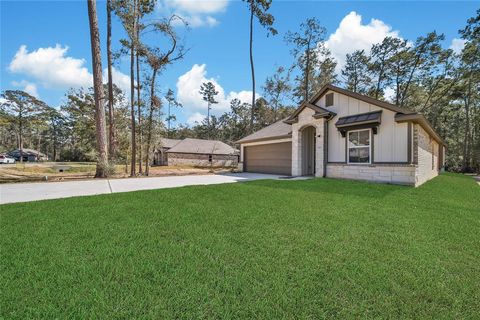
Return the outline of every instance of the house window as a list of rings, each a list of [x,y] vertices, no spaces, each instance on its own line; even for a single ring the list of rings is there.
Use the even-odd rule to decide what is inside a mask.
[[[348,132],[348,163],[357,164],[369,164],[371,156],[371,132],[370,128],[365,130],[357,130]]]
[[[333,106],[334,102],[334,95],[333,93],[329,93],[328,95],[327,93],[325,97],[326,101],[326,107]]]

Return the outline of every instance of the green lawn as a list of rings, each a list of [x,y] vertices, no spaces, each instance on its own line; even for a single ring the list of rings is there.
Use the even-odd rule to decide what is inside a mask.
[[[426,318],[441,319],[479,318],[480,308],[480,187],[469,177],[445,173],[418,188],[326,179],[298,181],[261,181],[222,185],[190,187],[76,198],[0,206],[1,286],[0,318],[78,318],[123,318],[168,318],[189,319],[212,318],[308,319],[329,318]]]

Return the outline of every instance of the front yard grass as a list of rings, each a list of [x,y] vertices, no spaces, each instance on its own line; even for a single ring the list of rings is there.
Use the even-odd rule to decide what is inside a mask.
[[[233,184],[189,187],[44,201],[0,206],[1,292],[0,318],[10,319],[45,318],[92,318],[107,319],[154,318],[158,319],[245,318],[275,319],[288,318],[386,318],[445,319],[478,318],[480,306],[480,187],[469,177],[452,174],[444,174],[418,188],[327,179],[316,179],[301,181],[259,181]]]

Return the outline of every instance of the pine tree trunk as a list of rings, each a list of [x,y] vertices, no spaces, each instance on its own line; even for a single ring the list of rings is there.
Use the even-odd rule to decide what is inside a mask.
[[[139,152],[139,172],[140,176],[143,172],[142,167],[142,162],[143,158],[142,156],[143,142],[142,127],[141,125],[142,121],[141,116],[141,106],[140,85],[140,74],[139,59],[138,48],[137,46],[136,55],[136,61],[137,83],[137,108],[138,118]],[[137,31],[136,36],[137,42],[139,38],[138,21],[137,19]]]
[[[383,79],[384,66],[382,66],[381,71],[380,69],[379,74],[376,87],[375,95],[375,99],[378,99],[379,97],[381,85],[381,83]],[[384,63],[382,60],[382,64]]]
[[[100,178],[108,177],[108,156],[106,130],[103,88],[102,79],[102,70],[101,59],[100,42],[96,8],[96,0],[88,0],[88,10],[90,30],[92,57],[93,81],[95,104],[95,112],[96,134],[98,158],[97,161],[95,177]]]
[[[153,113],[155,105],[154,106],[155,88],[155,84],[157,69],[154,69],[153,71],[151,83],[150,102],[150,107],[148,121],[147,143],[146,156],[145,166],[146,170],[146,174],[148,177],[149,173],[149,171],[150,163],[149,165],[150,157],[150,151],[152,136],[152,131]]]
[[[19,142],[19,147],[20,163],[23,163],[23,124],[21,119],[19,126],[19,136],[18,140]]]
[[[168,122],[167,137],[170,137],[170,132],[171,128],[170,123],[171,119],[170,118],[171,102],[169,100],[168,105]]]
[[[112,62],[111,39],[111,29],[112,31],[111,23],[111,13],[112,9],[111,2],[113,0],[107,0],[107,46],[108,80],[108,102],[109,124],[109,154],[112,159],[115,155],[115,140],[114,117],[113,90],[112,71]]]
[[[252,102],[251,107],[250,128],[250,132],[253,132],[254,119],[255,115],[255,74],[254,70],[253,51],[253,26],[254,10],[253,6],[254,4],[254,0],[250,0],[250,35],[249,42],[250,48],[249,46],[250,54],[251,75],[252,79]]]
[[[208,103],[207,110],[207,139],[210,139],[211,132],[209,131],[211,131],[210,122],[210,111],[211,105],[212,104]]]
[[[55,162],[57,159],[57,140],[56,133],[53,139],[53,161]]]
[[[464,148],[463,149],[463,170],[461,171],[465,172],[469,169],[470,165],[469,141],[470,133],[470,113],[471,91],[471,79],[469,79],[468,89],[468,93],[464,99],[465,108],[466,122],[464,138],[463,143]]]
[[[37,148],[36,147],[37,155],[37,161],[39,161],[40,157],[41,141],[41,134],[40,129],[38,133]]]
[[[132,151],[131,158],[131,169],[130,176],[136,176],[136,136],[135,113],[135,78],[134,65],[135,59],[134,53],[135,49],[134,38],[133,34],[131,38],[130,59],[130,89],[131,115],[131,147]],[[134,18],[133,21],[133,29],[136,30],[136,19]],[[136,5],[134,1],[134,17],[136,17]]]
[[[309,84],[310,66],[310,44],[309,42],[307,47],[306,54],[306,58],[305,77],[305,86],[304,101],[308,101],[309,97]]]

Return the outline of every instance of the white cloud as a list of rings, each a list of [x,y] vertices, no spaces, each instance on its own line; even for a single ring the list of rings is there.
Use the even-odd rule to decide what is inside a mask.
[[[181,11],[193,14],[210,14],[219,12],[223,12],[226,8],[228,4],[228,0],[200,0],[202,1],[196,0],[166,0],[165,3],[171,7]]]
[[[51,89],[51,88],[60,89],[73,87],[78,88],[82,87],[87,88],[93,86],[93,77],[85,65],[86,59],[79,59],[67,56],[68,46],[63,47],[58,44],[54,47],[40,48],[31,52],[28,51],[25,45],[21,46],[10,63],[8,69],[11,73],[22,74],[34,79],[40,83],[44,88]],[[116,68],[112,68],[112,72],[113,82],[128,95],[130,86],[130,77]],[[35,83],[23,80],[14,84],[19,87],[24,86],[24,91],[35,93],[38,97],[37,87]],[[103,81],[107,83],[107,67],[103,72]]]
[[[451,49],[457,54],[461,53],[465,45],[466,41],[467,40],[456,38],[455,37],[452,41],[450,46],[449,49]]]
[[[236,92],[232,91],[226,94],[222,86],[213,78],[207,78],[206,64],[199,65],[195,63],[189,71],[179,77],[177,81],[177,99],[183,104],[185,112],[192,118],[197,113],[204,116],[207,112],[207,103],[203,100],[201,95],[199,92],[201,84],[209,81],[213,83],[219,93],[216,97],[216,99],[219,103],[211,106],[211,114],[218,114],[230,110],[230,101],[235,98],[236,98],[246,103],[251,103],[252,91],[244,91]],[[196,119],[198,119],[199,115],[196,115]],[[256,98],[261,97],[257,95]]]
[[[178,13],[176,14],[181,17],[184,21],[188,23],[188,26],[193,28],[206,26],[211,27],[218,25],[219,21],[214,18],[210,16],[206,16],[206,17],[199,15],[186,15]],[[176,26],[184,26],[184,23],[179,19],[173,21],[173,25]]]
[[[130,76],[127,75],[123,73],[119,70],[113,67],[112,68],[112,77],[113,83],[117,85],[123,91],[125,95],[129,97],[130,89]],[[106,67],[103,71],[103,82],[106,83],[108,82],[108,70]]]
[[[19,82],[15,81],[12,82],[12,85],[18,87],[23,87],[23,91],[24,91],[33,96],[37,98],[39,98],[39,96],[36,84],[34,83],[29,82],[25,80],[23,80]]]
[[[211,26],[215,26],[220,22],[214,18],[210,16],[207,16],[205,19],[205,21],[207,25],[213,27]]]
[[[92,85],[92,76],[84,65],[85,59],[78,59],[66,56],[69,47],[63,47],[57,44],[55,47],[40,48],[30,53],[25,45],[21,46],[15,55],[8,68],[12,72],[27,75],[39,81],[45,88],[58,87],[88,87]]]
[[[228,4],[228,0],[201,0],[203,1],[195,0],[164,0],[157,3],[157,10],[165,13],[165,11],[176,14],[181,17],[187,22],[189,26],[194,28],[206,26],[211,27],[218,25],[219,21],[211,15],[218,13],[224,12]],[[180,20],[173,22],[178,26],[183,25]]]
[[[188,117],[186,121],[188,125],[194,125],[199,124],[204,120],[206,116],[201,114],[202,113],[196,112],[194,113]]]
[[[399,32],[391,29],[393,28],[382,21],[377,19],[373,19],[367,24],[362,24],[362,16],[353,11],[343,18],[335,32],[331,34],[326,42],[326,47],[331,51],[333,56],[338,63],[337,70],[340,70],[344,65],[347,53],[351,53],[356,50],[364,50],[369,53],[371,46],[382,41],[386,36],[395,37],[399,37]]]

